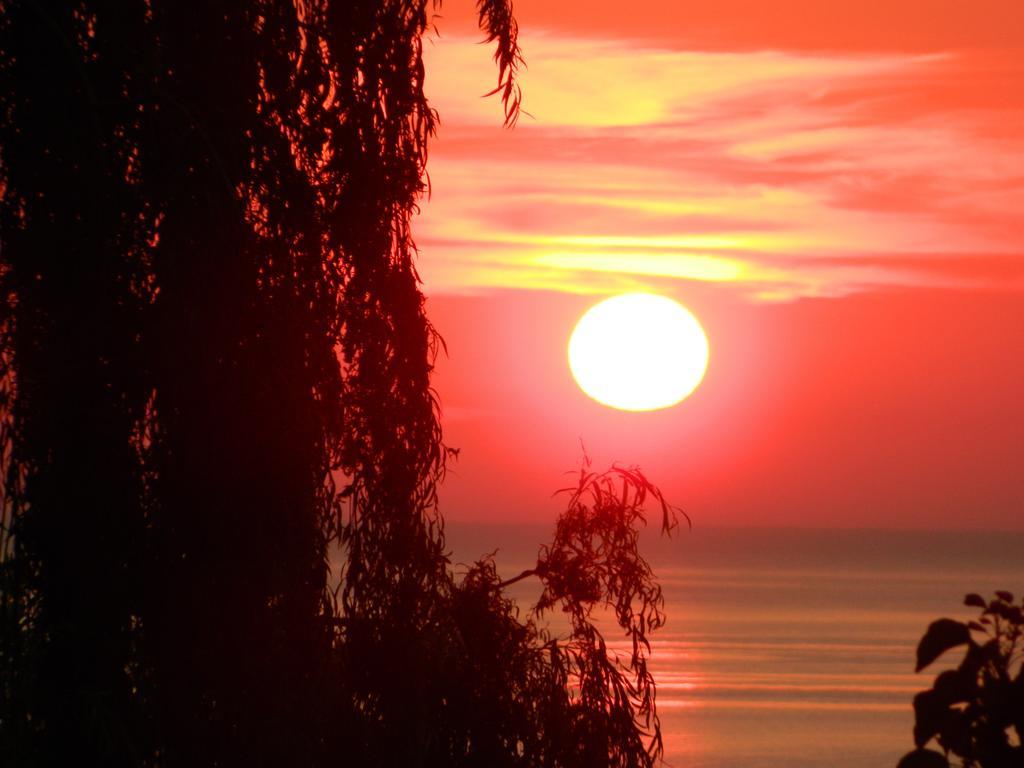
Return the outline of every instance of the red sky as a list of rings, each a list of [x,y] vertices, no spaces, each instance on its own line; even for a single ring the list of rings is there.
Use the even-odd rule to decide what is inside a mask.
[[[468,0],[449,0],[428,54],[428,92],[443,121],[429,163],[433,193],[416,225],[429,313],[449,344],[434,381],[443,403],[447,441],[462,450],[441,495],[449,519],[543,521],[558,508],[550,495],[579,460],[581,439],[597,464],[636,463],[701,525],[771,525],[1024,528],[1024,3],[939,0],[822,3],[817,0],[616,3],[521,0],[516,3],[529,70],[523,79],[525,114],[514,131],[502,130],[500,103],[479,97],[495,83],[489,48],[477,44]],[[616,412],[590,400],[575,386],[566,364],[566,340],[581,312],[605,296],[636,288],[664,293],[686,304],[701,320],[712,344],[708,376],[695,393],[675,408],[647,413]]]

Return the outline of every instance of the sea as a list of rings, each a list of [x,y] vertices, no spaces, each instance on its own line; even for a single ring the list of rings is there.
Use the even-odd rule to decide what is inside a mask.
[[[962,605],[968,591],[989,595],[996,589],[1024,593],[1024,532],[832,530],[685,527],[668,539],[645,532],[641,547],[665,593],[667,624],[652,636],[651,664],[657,684],[657,703],[664,739],[664,765],[676,768],[894,768],[901,756],[912,748],[913,695],[927,687],[943,665],[914,674],[915,649],[928,624],[941,616],[967,620],[978,612]],[[551,526],[451,523],[445,532],[456,568],[492,551],[502,578],[512,577],[536,562],[538,546],[551,537]],[[536,584],[528,580],[514,585],[512,593],[524,612],[536,597]],[[960,661],[956,650],[942,660],[948,667]],[[616,641],[614,628],[605,626],[607,640]]]

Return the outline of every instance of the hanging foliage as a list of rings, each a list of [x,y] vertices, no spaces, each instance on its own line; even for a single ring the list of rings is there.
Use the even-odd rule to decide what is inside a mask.
[[[422,47],[434,6],[426,0],[234,0],[197,4],[157,0],[4,1],[0,18],[0,291],[0,458],[3,474],[0,757],[6,765],[404,765],[651,765],[661,749],[645,636],[662,623],[661,598],[632,533],[651,486],[635,471],[584,478],[538,567],[546,591],[536,612],[522,622],[486,558],[458,580],[449,566],[436,493],[447,459],[429,374],[440,343],[424,312],[410,225],[425,187],[428,145],[438,119],[424,96]],[[509,0],[479,0],[479,25],[496,50],[497,88],[510,126],[520,113],[518,31]],[[589,609],[608,601],[634,649],[623,667],[610,657]],[[551,637],[538,617],[558,604],[573,616],[568,638]],[[621,497],[607,484],[613,476],[624,483]]]

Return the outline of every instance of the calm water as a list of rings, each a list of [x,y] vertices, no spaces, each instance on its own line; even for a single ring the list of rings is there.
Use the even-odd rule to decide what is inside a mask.
[[[961,601],[966,592],[1024,591],[1024,534],[991,533],[698,529],[669,541],[651,540],[646,549],[666,594],[668,625],[654,635],[652,663],[658,683],[658,699],[666,745],[666,764],[683,768],[892,768],[911,746],[912,696],[931,682],[931,674],[913,675],[914,649],[927,624],[939,616],[972,617]],[[447,534],[456,561],[466,561],[498,548],[496,559],[502,576],[513,576],[529,564],[548,529],[451,523]],[[527,587],[517,594],[523,605],[532,595]]]

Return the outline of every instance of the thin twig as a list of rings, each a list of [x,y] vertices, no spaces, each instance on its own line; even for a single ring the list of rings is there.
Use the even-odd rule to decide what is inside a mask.
[[[539,573],[538,569],[529,569],[523,571],[518,575],[510,579],[501,582],[495,585],[495,589],[503,589],[508,586],[530,577]]]

